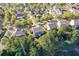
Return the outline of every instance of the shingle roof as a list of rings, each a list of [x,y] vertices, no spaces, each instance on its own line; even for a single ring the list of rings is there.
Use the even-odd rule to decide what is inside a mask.
[[[22,31],[18,29],[16,29],[11,36],[13,37],[17,36],[21,36],[25,35],[25,32]]]

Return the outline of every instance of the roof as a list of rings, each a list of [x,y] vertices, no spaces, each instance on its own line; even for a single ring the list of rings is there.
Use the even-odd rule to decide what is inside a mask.
[[[39,36],[42,35],[43,31],[42,27],[40,26],[36,26],[38,27],[32,27],[33,35],[33,36],[37,37],[35,36]]]
[[[36,35],[34,36],[41,36],[43,32],[38,32],[34,34]]]
[[[48,30],[49,28],[52,29],[56,27],[56,24],[52,23],[47,23],[46,25]]]
[[[62,19],[64,20],[60,20],[57,22],[63,23],[70,22],[68,20]]]
[[[7,30],[4,36],[7,37],[11,38],[12,37],[22,36],[25,35],[25,29],[16,28],[12,30]],[[8,32],[10,33],[7,33]]]
[[[48,23],[53,23],[54,24],[58,22],[57,19],[51,19],[53,20],[48,20]]]
[[[33,33],[40,32],[44,31],[43,30],[42,27],[33,27],[32,29]]]
[[[71,22],[73,20],[75,22],[79,22],[79,19],[74,19],[76,20],[72,19]]]
[[[12,32],[14,31],[7,30],[5,33],[4,37],[6,37],[11,38]]]
[[[16,14],[17,14],[17,18],[24,17],[26,17],[24,12],[17,11]]]
[[[16,29],[12,34],[11,37],[20,36],[26,35],[24,34],[26,33],[20,30],[20,29]]]
[[[21,5],[20,3],[18,7],[25,8],[26,6],[25,2],[23,5],[21,2]]]
[[[75,19],[74,21],[73,19],[70,21],[70,25],[79,25],[79,19]]]
[[[59,27],[65,25],[69,25],[70,23],[70,21],[66,20],[59,20],[57,24]]]
[[[14,30],[14,26],[11,24],[9,24],[7,28],[7,30]]]

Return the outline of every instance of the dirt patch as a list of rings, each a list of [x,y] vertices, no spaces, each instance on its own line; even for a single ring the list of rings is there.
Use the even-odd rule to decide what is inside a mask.
[[[0,51],[6,48],[6,45],[0,43]]]

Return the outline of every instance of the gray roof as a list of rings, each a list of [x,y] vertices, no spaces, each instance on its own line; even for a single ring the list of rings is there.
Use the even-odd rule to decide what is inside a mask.
[[[46,26],[48,30],[49,28],[52,29],[56,28],[56,25],[58,24],[51,23],[47,23]]]
[[[16,29],[11,36],[12,37],[21,36],[25,35],[25,32],[21,31],[20,29]]]
[[[43,32],[43,30],[41,26],[39,27],[33,27],[32,29],[34,37],[35,35],[35,33],[39,32]]]
[[[59,21],[56,19],[51,19],[53,20],[48,20],[48,22],[46,23],[50,23],[55,24]]]

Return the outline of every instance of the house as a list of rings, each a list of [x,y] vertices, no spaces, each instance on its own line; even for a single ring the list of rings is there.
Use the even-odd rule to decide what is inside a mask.
[[[56,28],[56,25],[52,23],[48,23],[45,25],[47,29],[48,30]]]
[[[68,11],[73,12],[74,12],[74,10],[71,5],[67,5],[66,7]]]
[[[70,25],[70,22],[67,20],[58,20],[57,24],[58,26],[58,27],[66,25]]]
[[[35,26],[39,27],[44,25],[44,23],[40,22],[36,23],[37,24],[34,23],[30,26],[33,27],[37,27]]]
[[[48,23],[45,24],[45,27],[48,29],[46,30],[55,29],[57,26],[57,20],[49,20]]]
[[[11,35],[15,29],[15,27],[10,23],[9,23],[6,30],[5,31],[4,37],[11,38]]]
[[[68,5],[66,7],[69,12],[74,13],[79,13],[79,9],[78,11],[74,6]]]
[[[14,29],[7,30],[4,36],[5,37],[11,38],[12,37],[24,36],[26,32],[25,31],[24,29],[16,28],[12,28]]]
[[[77,26],[78,25],[79,27],[79,19],[75,19],[74,21],[73,18],[70,22],[70,25],[73,26]]]
[[[51,19],[53,20],[48,20],[47,23],[51,23],[55,24],[59,21],[56,19]]]
[[[79,11],[73,8],[69,8],[69,11],[73,13],[75,13]]]
[[[23,12],[18,11],[15,13],[19,16],[22,16],[26,14]]]
[[[24,33],[21,29],[17,28],[18,29],[14,29],[16,30],[12,33],[11,37],[13,37],[24,36],[25,35],[25,31]]]
[[[23,28],[21,28],[21,31],[26,33],[26,32],[29,27],[29,25],[27,25]]]
[[[24,12],[17,11],[16,14],[18,15],[16,16],[17,20],[18,20],[22,18],[26,18],[26,16]]]
[[[14,26],[11,24],[9,24],[7,28],[7,30],[14,30]]]
[[[4,37],[11,38],[12,31],[8,30],[7,30],[4,35]]]
[[[18,7],[23,8],[27,7],[26,6],[26,4],[24,3],[20,3],[18,6]]]
[[[57,15],[61,15],[62,13],[60,9],[56,6],[53,6],[53,10]]]
[[[33,33],[33,36],[36,37],[41,36],[43,34],[43,30],[41,26],[35,26],[37,27],[32,27],[32,29],[31,29]]]
[[[7,27],[7,29],[4,35],[4,37],[11,38],[12,33],[14,32],[16,28],[11,24],[10,23]]]

